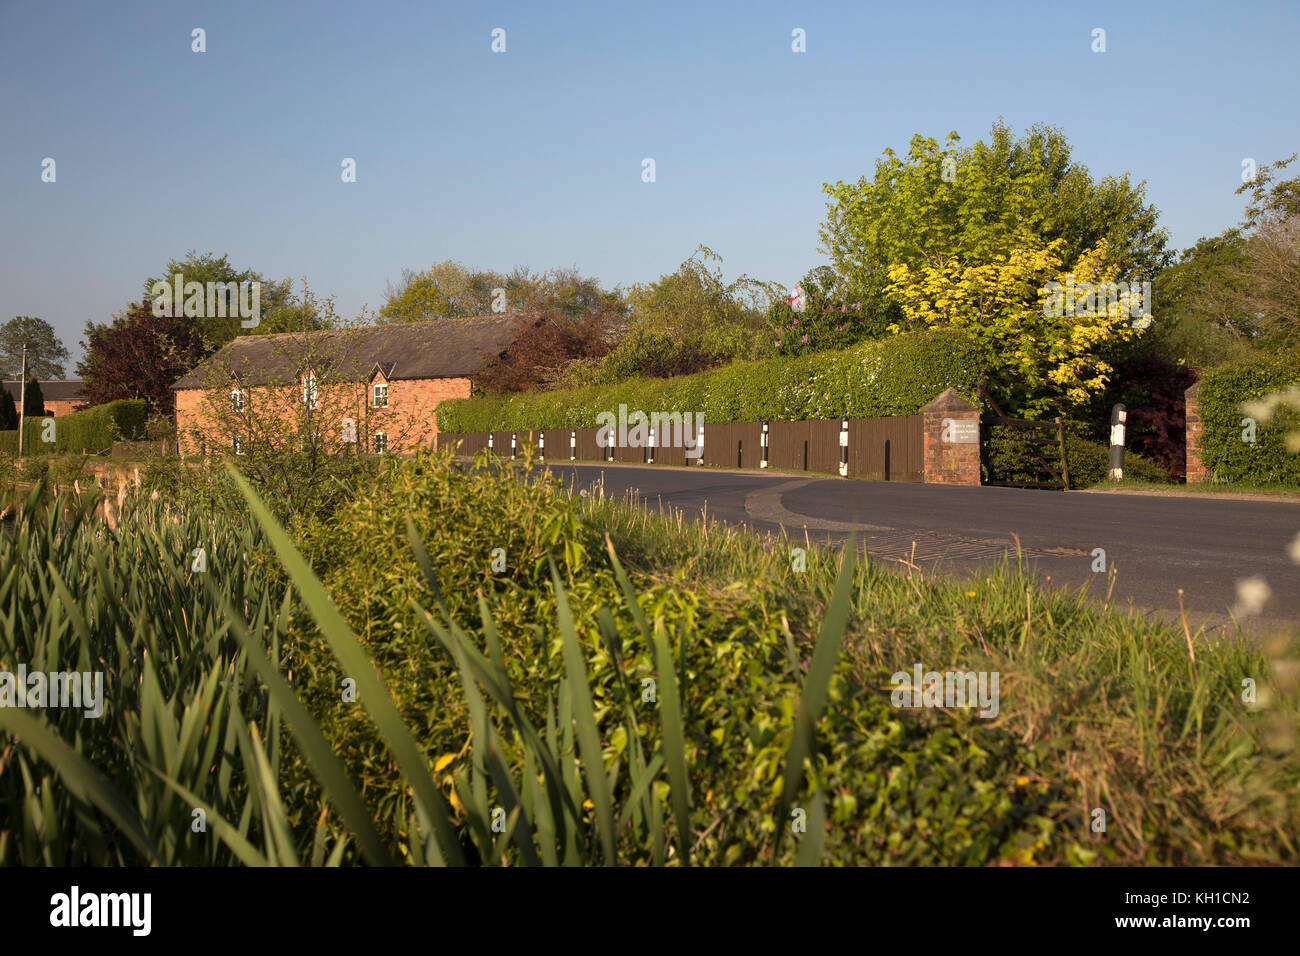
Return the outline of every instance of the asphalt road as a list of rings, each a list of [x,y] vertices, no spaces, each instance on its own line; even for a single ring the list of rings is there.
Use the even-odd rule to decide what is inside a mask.
[[[854,527],[872,557],[912,560],[928,570],[969,576],[1009,553],[1014,560],[1018,535],[1022,554],[1042,580],[1050,574],[1053,586],[1089,585],[1089,595],[1101,601],[1106,595],[1106,575],[1093,572],[1094,549],[1104,549],[1107,565],[1118,569],[1111,604],[1177,619],[1180,587],[1191,624],[1212,629],[1231,625],[1230,611],[1238,601],[1238,581],[1263,577],[1272,593],[1261,613],[1241,618],[1255,632],[1300,626],[1300,566],[1291,561],[1286,550],[1300,529],[1300,502],[1111,493],[1057,492],[988,487],[956,487],[682,468],[550,463],[550,470],[583,488],[602,481],[606,495],[641,494],[650,508],[677,507],[690,519],[702,516],[762,531],[784,531],[821,542],[841,542]]]

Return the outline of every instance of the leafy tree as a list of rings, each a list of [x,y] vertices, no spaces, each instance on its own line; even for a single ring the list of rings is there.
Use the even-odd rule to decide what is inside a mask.
[[[1272,218],[1284,218],[1300,215],[1300,176],[1278,181],[1278,174],[1298,158],[1299,154],[1293,153],[1290,157],[1259,167],[1254,178],[1238,187],[1235,193],[1240,194],[1250,193],[1251,201],[1245,212],[1245,227],[1250,228],[1259,225],[1261,221]]]
[[[770,303],[784,296],[785,290],[777,284],[761,282],[744,275],[729,283],[724,279],[720,267],[709,268],[709,263],[724,261],[716,252],[702,244],[675,272],[664,275],[654,282],[633,284],[623,294],[630,308],[632,327],[654,332],[683,335],[709,328],[740,326],[756,331],[762,327],[765,313]]]
[[[1157,210],[1144,202],[1144,184],[1133,185],[1127,176],[1094,180],[1088,170],[1070,159],[1070,146],[1061,131],[1039,124],[1017,140],[1006,125],[996,123],[987,140],[963,148],[955,131],[941,145],[934,139],[914,135],[905,158],[886,148],[871,179],[823,185],[830,202],[820,236],[836,272],[863,302],[866,314],[898,317],[897,285],[888,274],[891,267],[942,270],[1005,264],[1015,249],[1040,251],[1053,243],[1059,261],[1072,264],[1090,251],[1105,248],[1107,261],[1127,281],[1149,279],[1167,260],[1165,231],[1157,227]]]
[[[1199,369],[1246,357],[1253,348],[1285,346],[1300,340],[1300,178],[1280,179],[1278,174],[1295,160],[1294,156],[1260,167],[1254,180],[1239,187],[1237,194],[1247,193],[1252,197],[1240,224],[1215,237],[1202,238],[1157,276],[1155,283],[1155,317],[1150,346],[1152,353]]]
[[[45,408],[43,394],[38,381],[34,378],[28,378],[23,396],[23,416],[28,417],[40,417],[45,415]]]
[[[225,308],[213,308],[218,314],[197,316],[187,320],[197,324],[203,336],[207,351],[214,351],[237,336],[249,334],[266,334],[291,331],[301,328],[323,328],[320,316],[305,311],[303,302],[293,296],[291,279],[271,280],[251,269],[237,270],[230,264],[227,254],[218,257],[212,253],[198,254],[191,249],[182,260],[169,260],[160,276],[147,279],[144,284],[145,300],[153,303],[159,283],[174,287],[173,276],[181,274],[183,283],[198,282],[205,286],[209,282],[226,284],[216,293]],[[238,286],[244,282],[258,282],[259,324],[244,328],[242,318],[236,314],[239,303]],[[175,316],[182,317],[183,298],[180,303],[172,303]],[[204,312],[208,309],[205,295]]]
[[[575,361],[597,359],[608,353],[612,346],[610,329],[622,319],[622,304],[604,298],[579,315],[568,315],[560,305],[533,299],[516,322],[516,335],[504,356],[489,357],[477,377],[476,384],[489,391],[511,392],[565,385],[564,371]]]
[[[504,311],[513,311],[519,308],[531,308],[554,309],[567,316],[577,317],[600,309],[611,323],[611,330],[617,331],[627,310],[619,291],[605,289],[595,277],[584,276],[576,266],[556,268],[547,272],[535,273],[525,267],[517,267],[506,277]]]
[[[1300,341],[1300,212],[1284,215],[1276,214],[1260,220],[1248,240],[1244,305],[1257,321],[1269,344],[1290,345]]]
[[[0,389],[0,430],[15,430],[18,426],[18,415],[15,401],[8,389]]]
[[[954,259],[942,265],[892,265],[887,292],[901,303],[907,328],[942,326],[963,329],[983,346],[992,371],[989,384],[1005,401],[999,405],[1033,416],[1077,406],[1104,388],[1112,368],[1107,359],[1118,344],[1138,337],[1129,314],[1131,301],[1127,291],[1111,299],[1098,296],[1080,300],[1074,309],[1046,301],[1049,284],[1117,282],[1118,270],[1103,241],[1097,249],[1085,252],[1071,265],[1063,261],[1063,239],[1045,242],[1026,234],[1022,245],[977,266]]]
[[[59,380],[63,378],[65,365],[69,359],[69,352],[55,334],[49,323],[39,317],[17,316],[0,326],[0,369],[4,380],[15,381],[21,376],[23,345],[27,346],[27,374],[34,378]]]
[[[202,332],[192,320],[170,316],[157,316],[147,302],[132,305],[109,325],[88,323],[81,344],[86,354],[76,368],[83,382],[82,389],[87,401],[96,404],[119,399],[144,398],[151,414],[171,414],[174,410],[174,394],[170,387],[176,380],[196,366],[209,351]]]
[[[441,317],[465,317],[490,314],[493,310],[494,289],[507,289],[507,278],[496,272],[472,270],[457,261],[445,260],[419,272],[404,268],[400,284],[387,286],[387,299],[379,314],[379,322],[404,322],[423,321]]]
[[[1232,228],[1215,237],[1202,238],[1191,248],[1184,250],[1177,261],[1161,271],[1154,281],[1154,325],[1151,332],[1149,347],[1152,353],[1171,361],[1202,367],[1241,357],[1249,351],[1251,339],[1259,332],[1259,323],[1245,306],[1247,250],[1245,238],[1240,229]]]
[[[400,284],[388,286],[387,300],[377,316],[380,322],[424,321],[441,317],[464,317],[506,312],[520,312],[530,308],[554,309],[573,318],[594,309],[617,309],[623,305],[618,292],[604,289],[594,277],[583,276],[576,267],[559,268],[536,274],[526,267],[516,267],[508,276],[489,270],[472,270],[458,262],[447,260],[421,272],[404,270]]]

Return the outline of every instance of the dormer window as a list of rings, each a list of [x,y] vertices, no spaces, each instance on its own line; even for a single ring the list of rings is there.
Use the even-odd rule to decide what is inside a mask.
[[[373,395],[372,404],[374,408],[386,408],[388,405],[388,391],[389,387],[387,383],[375,383],[373,387]]]
[[[242,413],[246,406],[246,397],[243,390],[237,388],[232,390],[230,394],[232,411],[236,413]]]

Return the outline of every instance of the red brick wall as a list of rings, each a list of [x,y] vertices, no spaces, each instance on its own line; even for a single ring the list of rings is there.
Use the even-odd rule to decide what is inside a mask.
[[[85,402],[78,400],[46,400],[44,403],[47,414],[54,416],[66,415],[72,412],[81,410],[87,407]]]
[[[389,382],[388,404],[386,408],[373,409],[373,383],[320,386],[320,402],[328,410],[327,419],[336,431],[343,417],[353,417],[358,423],[359,437],[372,436],[378,431],[388,431],[390,452],[409,453],[435,443],[437,434],[436,409],[442,400],[470,397],[470,380],[466,378],[401,380]],[[203,389],[185,389],[176,391],[176,415],[182,455],[197,455],[201,450],[193,435],[196,429],[215,446],[226,449],[229,438],[217,430],[205,405],[209,400]],[[267,407],[269,395],[276,407],[284,408],[301,399],[300,387],[280,388],[273,397],[265,387],[246,389],[251,408]],[[229,401],[229,389],[221,389],[211,399],[221,402]]]

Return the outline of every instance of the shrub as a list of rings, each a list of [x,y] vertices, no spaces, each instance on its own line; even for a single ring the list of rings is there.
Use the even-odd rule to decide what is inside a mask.
[[[767,315],[768,345],[779,354],[789,356],[831,349],[842,349],[863,341],[888,337],[888,326],[899,318],[896,308],[876,312],[870,303],[870,297],[842,287],[839,278],[823,267],[806,275],[795,291],[803,293],[803,307],[796,312],[794,296],[772,302]]]
[[[1060,460],[1057,445],[1036,445],[1029,439],[1055,435],[1045,429],[1034,433],[1008,426],[983,426],[985,430],[982,445],[983,480],[1023,481],[1028,482],[1049,480],[1047,474],[1038,470],[1039,449],[1045,448],[1047,456],[1054,466]],[[1109,446],[1090,438],[1091,424],[1083,422],[1066,422],[1066,451],[1071,487],[1082,488],[1104,482],[1109,478]],[[1123,470],[1124,477],[1160,483],[1173,481],[1169,470],[1161,464],[1131,451],[1125,451]]]
[[[42,435],[46,427],[46,418],[28,418],[24,423],[24,456],[69,451],[97,454],[109,451],[115,441],[143,439],[145,433],[146,421],[146,404],[144,400],[133,399],[115,401],[55,418],[55,442],[42,441]],[[17,455],[17,429],[0,433],[0,450]]]
[[[1184,365],[1173,365],[1153,355],[1140,355],[1116,363],[1105,391],[1094,398],[1086,408],[1085,417],[1095,425],[1089,438],[1107,445],[1111,409],[1116,402],[1126,405],[1126,446],[1131,451],[1158,462],[1173,476],[1181,479],[1185,473],[1185,390],[1195,382],[1195,371]]]
[[[1203,427],[1202,462],[1214,482],[1262,485],[1279,484],[1300,485],[1300,457],[1288,452],[1284,435],[1300,427],[1300,412],[1283,407],[1266,423],[1257,423],[1254,443],[1243,440],[1245,414],[1240,405],[1300,382],[1300,350],[1291,350],[1221,366],[1205,373],[1199,385],[1200,411]]]
[[[437,422],[441,431],[466,432],[500,429],[595,427],[597,413],[616,410],[621,402],[631,409],[704,412],[706,423],[767,420],[782,421],[852,417],[879,417],[914,414],[950,386],[972,402],[985,366],[978,346],[960,331],[936,330],[898,336],[840,351],[737,363],[697,375],[662,379],[635,379],[615,384],[552,392],[464,399],[440,403]]]

